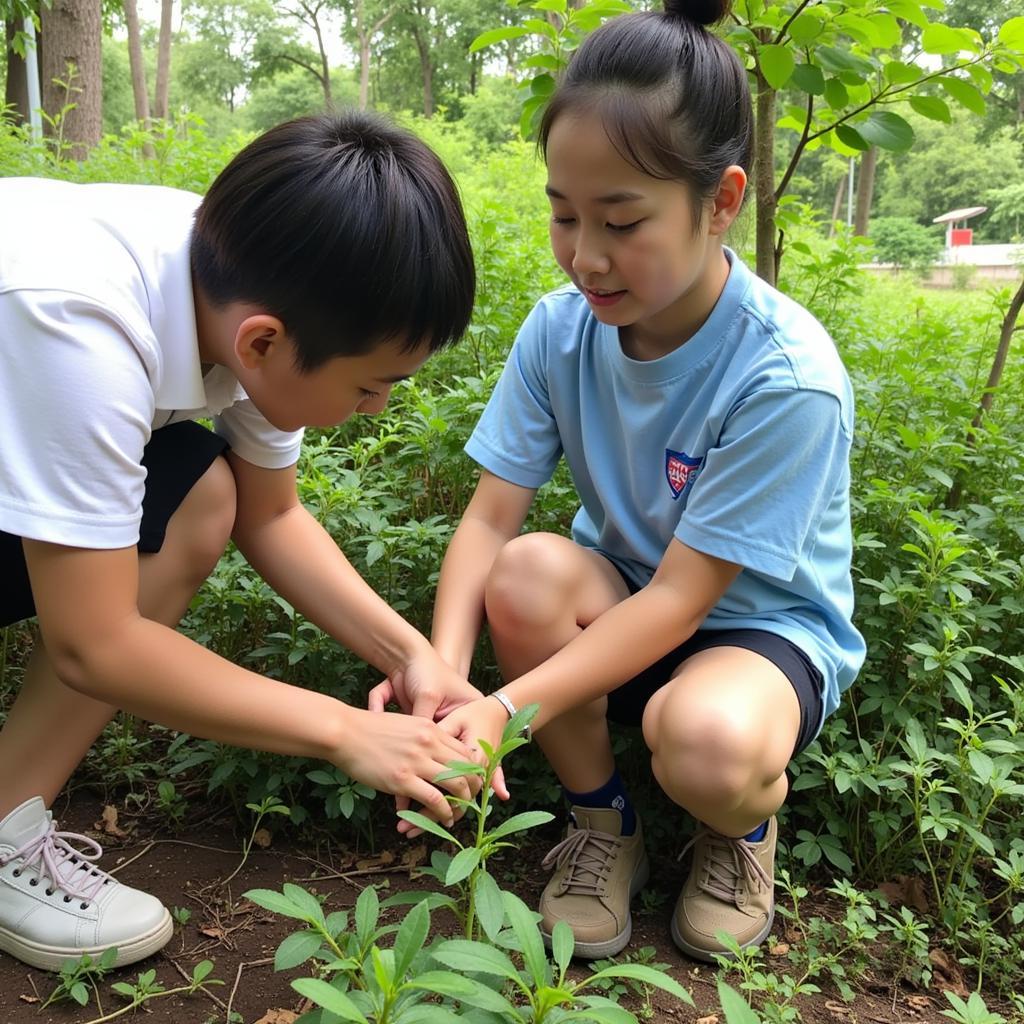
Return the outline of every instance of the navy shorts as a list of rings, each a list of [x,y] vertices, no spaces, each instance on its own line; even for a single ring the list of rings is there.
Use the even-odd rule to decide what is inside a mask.
[[[147,471],[138,546],[139,552],[154,553],[161,549],[169,521],[197,481],[204,475],[216,458],[228,449],[227,442],[195,421],[185,421],[154,431],[144,450],[142,465]],[[0,628],[31,617],[35,610],[21,537],[0,531]]]
[[[627,725],[639,725],[648,702],[655,693],[668,682],[680,665],[690,657],[702,651],[721,646],[739,647],[761,655],[778,667],[789,680],[797,696],[800,712],[800,721],[793,757],[803,751],[817,736],[823,713],[823,681],[821,673],[802,650],[787,639],[771,632],[754,629],[699,629],[685,642],[609,694],[607,716],[613,721]],[[622,576],[632,594],[638,589],[632,581]]]

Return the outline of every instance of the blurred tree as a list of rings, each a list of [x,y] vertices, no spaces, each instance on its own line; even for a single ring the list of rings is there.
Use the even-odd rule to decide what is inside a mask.
[[[173,0],[161,0],[161,11],[155,88],[153,110],[156,118],[167,119],[169,114],[168,98],[169,94],[172,35]]]
[[[68,152],[75,159],[84,158],[90,148],[100,141],[102,130],[102,60],[101,53],[102,21],[100,0],[53,0],[52,6],[43,6],[40,15],[41,34],[40,57],[43,107],[47,133],[69,147]]]

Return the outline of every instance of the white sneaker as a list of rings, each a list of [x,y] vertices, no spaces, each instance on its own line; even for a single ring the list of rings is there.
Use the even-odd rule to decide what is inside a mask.
[[[124,885],[94,865],[103,850],[93,839],[75,833],[59,832],[41,798],[27,800],[0,822],[0,949],[34,967],[58,971],[66,959],[79,959],[84,953],[96,957],[111,946],[118,949],[115,966],[134,963],[161,949],[173,934],[173,924],[167,909],[154,897]],[[87,854],[72,846],[71,842],[91,848]]]

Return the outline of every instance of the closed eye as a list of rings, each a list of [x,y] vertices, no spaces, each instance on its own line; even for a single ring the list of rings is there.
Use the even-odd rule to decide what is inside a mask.
[[[637,228],[643,222],[645,218],[641,218],[635,221],[625,224],[619,224],[607,223],[606,226],[611,231],[622,233],[627,233]]]
[[[576,218],[568,217],[561,217],[556,215],[552,215],[552,223],[562,225],[570,224],[574,222]]]
[[[376,391],[372,391],[364,388],[359,388],[360,392],[364,398],[374,398],[379,396],[380,392]]]

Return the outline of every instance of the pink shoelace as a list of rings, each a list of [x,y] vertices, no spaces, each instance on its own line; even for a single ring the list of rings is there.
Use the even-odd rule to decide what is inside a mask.
[[[710,895],[724,902],[738,905],[737,892],[742,882],[746,882],[756,893],[771,887],[771,880],[757,859],[752,844],[741,838],[737,839],[727,837],[707,828],[701,828],[679,854],[679,860],[701,839],[707,839],[706,860],[706,876],[698,880],[698,886]]]
[[[604,895],[607,879],[617,847],[621,845],[621,838],[610,834],[585,828],[578,828],[553,847],[543,859],[541,867],[559,869],[568,863],[568,868],[564,881],[565,892],[599,896]]]
[[[51,822],[47,831],[6,856],[0,855],[0,868],[22,857],[25,862],[13,872],[16,876],[27,870],[35,870],[38,876],[29,884],[37,884],[47,878],[50,883],[46,891],[49,896],[59,890],[65,893],[65,903],[75,898],[80,899],[85,907],[111,879],[109,875],[96,867],[95,863],[102,854],[102,847],[91,838],[77,833],[57,831],[55,824]],[[72,842],[84,845],[91,852],[85,852],[72,846]]]

